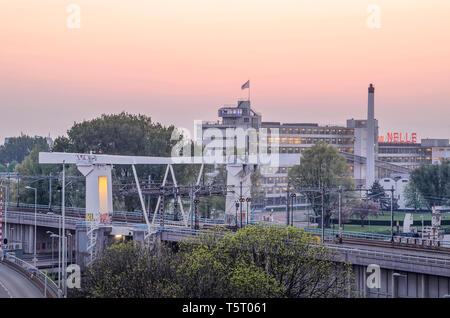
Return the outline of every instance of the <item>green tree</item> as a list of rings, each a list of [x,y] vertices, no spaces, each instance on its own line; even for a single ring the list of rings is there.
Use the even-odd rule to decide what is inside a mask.
[[[175,270],[172,265],[176,263],[176,258],[168,248],[164,247],[160,249],[158,254],[149,252],[151,251],[131,241],[127,243],[115,244],[108,248],[101,257],[97,258],[82,277],[82,291],[70,290],[72,297],[119,298],[151,298],[172,297],[177,295],[178,291],[175,284]]]
[[[412,208],[416,211],[420,209],[425,206],[426,206],[426,202],[419,191],[412,183],[408,183],[406,187],[405,186],[405,191],[404,193],[406,202],[406,206]]]
[[[259,225],[246,227],[235,233],[226,231],[210,232],[180,243],[177,250],[163,244],[150,249],[131,243],[112,246],[90,266],[83,278],[82,291],[74,296],[93,297],[181,297],[185,298],[286,297],[346,297],[349,292],[348,288],[352,283],[352,273],[350,265],[335,262],[335,255],[323,245],[317,245],[314,237],[297,228],[290,227],[286,228]]]
[[[28,178],[31,176],[48,176],[51,174],[54,176],[58,176],[61,172],[61,167],[53,165],[42,165],[38,163],[39,152],[44,151],[48,151],[49,149],[47,144],[41,145],[38,142],[28,156],[19,164],[15,165],[15,171],[19,174],[21,178],[19,190],[20,192],[20,202],[25,203],[34,204],[34,196],[31,192],[27,193],[26,186],[30,186],[37,189],[37,200],[38,204],[49,204],[49,179],[44,177],[40,179]],[[52,192],[53,204],[59,204],[60,200],[60,194],[58,194],[57,190],[59,183],[57,180],[53,182],[53,188]],[[11,201],[17,198],[17,186],[11,186],[10,191]]]
[[[38,143],[43,149],[48,148],[47,140],[43,137],[35,136],[37,137],[31,137],[26,135],[22,135],[19,137],[15,137],[9,138],[5,144],[0,147],[0,163],[8,167],[8,165],[14,162],[22,162],[24,159],[32,150]]]
[[[144,115],[134,115],[123,112],[119,114],[103,115],[97,118],[79,123],[75,123],[67,132],[67,137],[59,137],[54,141],[53,151],[60,152],[89,153],[90,151],[100,154],[146,156],[170,156],[172,148],[178,140],[171,140],[174,126],[165,127],[159,123],[152,122],[151,118]],[[161,182],[165,171],[163,165],[137,165],[136,169],[139,176],[146,181],[149,179],[157,184]],[[123,208],[129,211],[141,210],[141,205],[136,195],[124,196],[115,193],[114,200],[116,207]],[[117,165],[112,172],[116,184],[134,183],[134,177],[130,166],[124,165]],[[183,176],[179,172],[177,176]],[[179,183],[185,180],[178,180]]]
[[[353,189],[354,183],[349,174],[349,169],[347,165],[345,157],[338,153],[335,147],[320,142],[303,152],[299,165],[294,166],[289,173],[289,177],[296,190],[306,189],[310,188],[320,191],[324,190],[324,220],[325,226],[329,226],[330,220],[331,212],[336,202],[338,196],[336,192],[330,192],[326,190],[336,189],[341,186],[345,189]],[[316,216],[320,219],[322,208],[321,193],[308,191],[305,194]]]
[[[369,190],[367,195],[368,199],[379,203],[382,210],[390,210],[391,208],[391,197],[381,185],[377,179],[373,184],[371,188]],[[398,203],[398,199],[394,197],[392,201],[393,210],[397,210],[399,207]]]
[[[430,209],[434,206],[444,205],[449,203],[450,199],[450,160],[444,160],[440,163],[431,165],[423,165],[415,169],[411,172],[409,181],[410,189],[419,194],[426,206]]]

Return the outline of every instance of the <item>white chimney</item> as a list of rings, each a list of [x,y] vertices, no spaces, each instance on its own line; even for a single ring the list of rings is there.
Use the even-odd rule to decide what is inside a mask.
[[[375,160],[374,156],[375,140],[375,130],[374,107],[374,88],[371,83],[368,89],[368,106],[367,129],[367,149],[366,178],[366,187],[369,188],[372,186],[375,180]]]

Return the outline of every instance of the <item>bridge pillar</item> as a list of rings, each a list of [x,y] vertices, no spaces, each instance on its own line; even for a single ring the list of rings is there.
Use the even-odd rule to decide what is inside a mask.
[[[88,256],[88,239],[87,235],[88,227],[84,225],[82,226],[77,226],[76,228],[76,232],[75,236],[76,240],[76,245],[75,260],[76,264],[80,266],[81,270],[85,270],[87,263],[86,261]]]
[[[420,275],[421,281],[421,298],[428,298],[428,276],[426,274],[422,274]]]
[[[103,222],[110,222],[109,215],[113,212],[112,193],[112,182],[111,175],[112,165],[96,164],[84,164],[77,164],[78,169],[86,178],[86,218],[88,221]]]
[[[244,202],[240,202],[241,195],[244,200],[247,198],[251,198],[251,174],[253,171],[253,165],[241,164],[227,164],[227,186],[234,186],[234,192],[228,191],[226,196],[225,217],[225,225],[240,225],[240,217],[243,217],[242,223],[246,223],[247,208],[248,204]],[[238,202],[238,208],[235,207]],[[235,224],[237,220],[238,224]]]

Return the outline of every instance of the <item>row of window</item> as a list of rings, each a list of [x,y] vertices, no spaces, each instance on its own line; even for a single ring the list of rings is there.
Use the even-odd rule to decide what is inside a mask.
[[[278,153],[300,153],[306,150],[306,149],[310,149],[307,147],[279,147],[278,149]],[[354,153],[354,148],[350,148],[338,147],[337,150],[349,153]],[[270,147],[267,148],[267,153],[272,153],[272,148]]]
[[[378,153],[384,153],[395,154],[399,153],[400,154],[422,154],[426,155],[427,154],[431,154],[432,150],[429,148],[422,148],[394,147],[379,147],[378,149]]]
[[[264,127],[262,128],[267,128],[268,133],[273,130],[274,132],[278,132],[284,134],[310,134],[331,135],[353,135],[354,133],[354,129],[338,128],[314,128],[288,127],[281,127],[283,128],[277,127]]]
[[[430,162],[431,158],[430,156],[422,157],[423,156],[419,157],[379,157],[379,160],[387,162],[409,162],[422,163],[426,163]]]
[[[268,143],[289,144],[314,144],[320,141],[329,144],[353,144],[354,142],[354,138],[324,138],[302,137],[268,137],[267,140]]]
[[[265,178],[261,178],[263,179],[261,181],[266,184],[274,184],[283,183],[287,183],[288,179],[287,177],[269,177]]]
[[[289,172],[291,168],[289,167],[264,167],[264,166],[260,168],[260,172],[263,174],[268,174],[283,173],[287,173]]]

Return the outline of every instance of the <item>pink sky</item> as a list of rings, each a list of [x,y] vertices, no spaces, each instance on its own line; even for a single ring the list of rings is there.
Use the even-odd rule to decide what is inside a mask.
[[[264,121],[299,122],[313,122],[345,125],[346,119],[366,117],[368,83],[376,85],[375,112],[383,136],[387,131],[418,132],[418,137],[450,138],[450,28],[450,0],[312,0],[308,1],[290,0],[267,1],[261,0],[167,0],[163,1],[119,0],[15,0],[0,2],[0,106],[0,144],[4,137],[21,134],[57,136],[63,134],[74,122],[93,118],[101,114],[125,111],[149,115],[156,121],[192,129],[194,119],[217,120],[217,107],[226,104],[234,104],[238,98],[247,96],[239,87],[250,77],[253,108],[262,113]],[[68,29],[66,5],[77,3],[81,9],[81,29]],[[366,25],[368,4],[379,4],[381,11],[381,29],[371,29]]]

